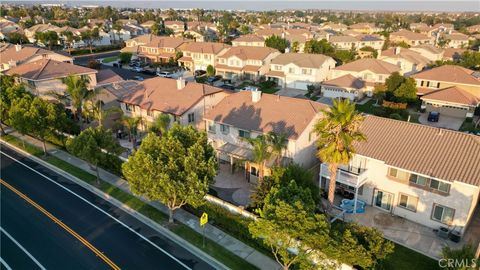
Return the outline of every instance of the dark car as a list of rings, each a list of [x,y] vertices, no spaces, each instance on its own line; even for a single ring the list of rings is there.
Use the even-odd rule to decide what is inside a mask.
[[[231,91],[235,90],[235,86],[231,84],[224,84],[220,86],[220,88],[228,90],[233,90]]]
[[[156,75],[156,71],[152,69],[144,69],[142,73],[148,75]]]
[[[211,76],[207,78],[207,83],[212,84],[217,81],[221,79],[223,77],[219,75],[215,75],[217,76]]]
[[[134,75],[133,80],[142,81],[144,80],[144,78],[140,76],[135,76]]]
[[[429,111],[428,120],[430,122],[437,122],[439,121],[439,117],[440,113],[435,111],[431,111],[430,113]]]
[[[194,76],[199,77],[204,76],[206,73],[206,71],[202,70],[197,70],[194,72]]]

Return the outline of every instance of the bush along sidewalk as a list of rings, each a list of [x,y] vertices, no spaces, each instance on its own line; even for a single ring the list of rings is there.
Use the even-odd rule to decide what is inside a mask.
[[[205,248],[202,247],[203,236],[189,227],[180,223],[176,223],[172,226],[166,227],[171,231],[219,261],[231,269],[247,270],[245,269],[257,269],[257,268],[236,255],[229,251],[210,239],[206,239]],[[19,139],[11,135],[5,135],[1,137],[4,141],[17,147],[37,157],[62,170],[67,172],[85,182],[91,185],[95,185],[96,180],[96,176],[85,171],[52,155],[44,156],[41,149],[29,143],[25,142],[25,148],[23,142]],[[159,210],[136,197],[106,182],[102,181],[99,186],[95,186],[100,190],[125,204],[132,209],[140,213],[163,226],[168,220],[168,216]]]

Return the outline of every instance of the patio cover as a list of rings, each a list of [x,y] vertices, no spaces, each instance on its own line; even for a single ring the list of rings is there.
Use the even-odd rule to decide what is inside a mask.
[[[227,143],[217,148],[217,152],[218,151],[225,153],[234,157],[238,159],[248,160],[252,160],[253,159],[253,155],[251,150],[247,148],[235,145],[230,143]]]

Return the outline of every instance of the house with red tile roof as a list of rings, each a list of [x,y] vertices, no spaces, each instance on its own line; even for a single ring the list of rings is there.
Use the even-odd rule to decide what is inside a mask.
[[[413,32],[403,29],[402,30],[395,32],[391,33],[389,39],[390,37],[390,41],[395,43],[404,42],[410,46],[414,46],[424,44],[432,44],[434,43],[434,39],[432,36],[428,36],[424,34]]]
[[[215,67],[217,62],[218,55],[223,53],[231,47],[226,44],[221,43],[207,42],[192,42],[185,45],[182,50],[183,56],[178,60],[179,64],[183,66],[192,71],[199,70],[206,70],[209,65]]]
[[[18,44],[16,45],[7,43],[0,47],[0,72],[7,70],[13,67],[27,63],[34,62],[41,59],[50,59],[58,61],[63,62],[73,63],[73,58],[70,56],[51,51],[46,49],[30,46],[26,46]]]
[[[182,51],[182,47],[192,41],[184,38],[158,36],[151,34],[146,34],[126,41],[126,47],[122,48],[121,52],[130,52],[136,57],[140,58],[143,62],[160,62],[164,63],[169,61],[175,58],[178,52]]]

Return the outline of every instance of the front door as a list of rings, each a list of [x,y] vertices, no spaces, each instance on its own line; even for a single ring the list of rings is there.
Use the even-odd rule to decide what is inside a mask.
[[[374,195],[374,206],[385,210],[390,211],[392,210],[393,198],[393,194],[379,190],[375,190]]]

